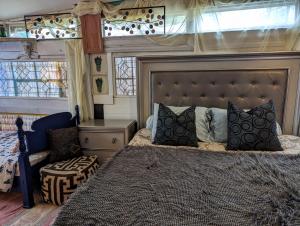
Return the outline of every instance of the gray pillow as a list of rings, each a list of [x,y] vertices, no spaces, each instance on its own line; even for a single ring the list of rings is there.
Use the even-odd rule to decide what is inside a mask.
[[[198,107],[198,105],[195,109],[195,114],[196,118],[195,121],[197,137],[200,141],[208,142],[211,141],[209,130],[209,121],[208,108],[204,107]],[[154,103],[153,117],[151,120],[151,116],[147,119],[146,126],[146,128],[151,127],[152,129],[151,134],[152,132],[152,142],[154,138],[156,133],[157,125],[158,113],[159,105],[158,103]],[[169,108],[176,114],[178,115],[188,108],[190,107],[186,106],[182,107],[174,106],[166,106]]]
[[[227,109],[215,108],[209,108],[208,111],[208,118],[210,118],[209,132],[210,134],[210,141],[214,142],[225,143],[227,142],[227,135],[228,137],[227,130]],[[277,131],[277,135],[282,135],[282,131],[280,126],[276,121]]]

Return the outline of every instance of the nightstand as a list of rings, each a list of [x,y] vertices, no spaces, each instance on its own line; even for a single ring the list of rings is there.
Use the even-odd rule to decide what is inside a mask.
[[[82,122],[79,126],[79,134],[80,144],[83,149],[83,153],[86,155],[97,155],[100,163],[110,159],[116,152],[124,147],[131,140],[135,133],[137,128],[136,121],[130,120],[91,120],[86,122]]]

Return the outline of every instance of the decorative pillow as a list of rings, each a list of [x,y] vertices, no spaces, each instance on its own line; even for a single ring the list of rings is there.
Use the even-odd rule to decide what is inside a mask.
[[[189,146],[198,147],[196,130],[195,121],[195,107],[190,107],[178,115],[174,113],[171,109],[167,107],[162,104],[159,104],[158,116],[157,123],[156,133],[154,139],[154,144],[166,145],[181,146]]]
[[[227,139],[227,111],[226,109],[216,108],[210,108],[208,109],[208,113],[210,120],[210,127],[209,131],[210,135],[210,141],[221,143],[226,143]]]
[[[49,139],[49,143],[51,151],[50,150],[49,161],[50,163],[67,160],[71,158],[82,156],[83,154],[80,147],[78,136],[78,131],[77,127],[69,127],[71,128],[66,128],[51,130],[48,131]]]
[[[208,108],[204,107],[200,107],[198,105],[195,109],[195,116],[196,116],[195,120],[197,137],[201,141],[207,142],[210,141],[209,126],[209,121],[207,113]],[[151,126],[152,132],[152,140],[153,142],[156,132],[159,105],[158,103],[154,103],[154,107],[153,116],[152,122],[150,124],[150,117],[152,116],[149,117],[146,123],[146,128],[148,128],[147,126]],[[185,110],[189,108],[188,106],[181,107],[175,106],[166,106],[169,108],[176,114],[178,115],[184,111]]]
[[[276,117],[273,102],[272,100],[267,103],[254,108],[247,112],[239,108],[230,102],[228,104],[228,141],[226,149],[229,150],[258,150],[277,151],[281,151],[283,150],[277,136],[276,127]]]
[[[227,109],[215,108],[209,108],[207,112],[208,112],[208,119],[210,119],[209,132],[209,141],[222,143],[226,143],[227,141]],[[278,135],[282,135],[282,131],[280,126],[278,122],[276,122],[277,129],[276,127],[277,136]],[[244,109],[245,112],[250,111],[245,109]]]

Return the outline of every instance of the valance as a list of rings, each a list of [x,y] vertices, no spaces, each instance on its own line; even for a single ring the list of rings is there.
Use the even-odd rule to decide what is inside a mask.
[[[299,8],[300,4],[298,0],[209,0],[128,0],[117,3],[106,3],[101,0],[87,2],[82,0],[73,10],[73,14],[80,16],[87,14],[101,14],[114,26],[114,18],[124,9],[161,6],[165,7],[164,23],[165,29],[163,34],[153,35],[149,32],[145,34],[143,30],[141,30],[143,36],[160,45],[176,46],[185,43],[192,43],[195,53],[210,52],[229,52],[238,51],[242,52],[263,51],[291,51],[299,49],[299,24],[300,26]],[[132,20],[132,16],[123,20],[125,21]],[[124,35],[121,30],[119,35]],[[137,17],[140,11],[136,11]],[[127,35],[134,34],[132,32]]]

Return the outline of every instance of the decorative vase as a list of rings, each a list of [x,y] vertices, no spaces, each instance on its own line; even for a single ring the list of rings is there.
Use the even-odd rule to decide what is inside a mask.
[[[95,61],[96,69],[97,72],[101,72],[101,65],[102,61],[101,57],[97,56],[94,60]]]
[[[103,85],[103,79],[101,78],[97,78],[96,80],[96,84],[97,90],[99,93],[102,93]]]

